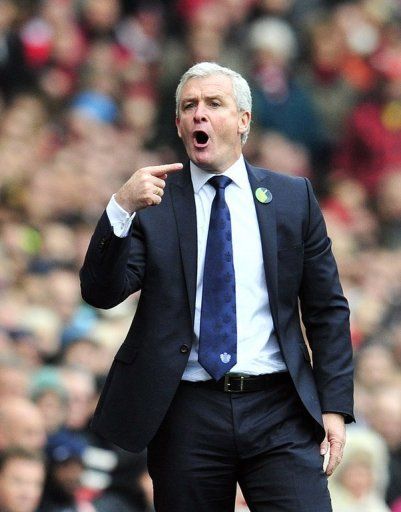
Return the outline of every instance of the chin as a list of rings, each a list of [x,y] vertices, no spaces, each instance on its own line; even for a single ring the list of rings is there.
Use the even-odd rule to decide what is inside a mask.
[[[207,155],[199,154],[198,152],[190,154],[190,159],[198,166],[203,169],[205,167],[210,167],[212,163],[210,157],[209,159]]]

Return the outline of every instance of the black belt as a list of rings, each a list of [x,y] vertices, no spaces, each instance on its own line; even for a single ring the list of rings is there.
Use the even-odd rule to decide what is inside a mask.
[[[183,384],[195,387],[200,387],[222,391],[230,393],[239,393],[260,391],[282,382],[288,381],[290,377],[288,372],[277,372],[273,373],[255,376],[251,376],[242,374],[227,374],[221,379],[217,381],[213,380],[214,379],[203,381],[182,381]]]

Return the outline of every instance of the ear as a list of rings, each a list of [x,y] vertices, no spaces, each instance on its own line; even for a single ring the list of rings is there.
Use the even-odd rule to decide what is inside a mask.
[[[243,111],[239,113],[238,126],[238,133],[241,134],[245,133],[247,130],[251,121],[251,113],[247,111]]]
[[[176,117],[175,122],[177,130],[178,136],[180,138],[182,138],[181,134],[180,125],[180,121],[179,117]]]

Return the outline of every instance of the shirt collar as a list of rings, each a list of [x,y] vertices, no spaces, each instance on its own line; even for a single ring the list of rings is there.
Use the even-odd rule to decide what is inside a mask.
[[[226,171],[220,174],[230,177],[235,184],[241,188],[246,188],[249,184],[247,172],[243,155],[241,154],[240,158],[230,167]],[[193,185],[194,191],[197,194],[200,190],[207,182],[211,177],[219,174],[210,173],[203,170],[190,161],[190,167],[191,177]]]

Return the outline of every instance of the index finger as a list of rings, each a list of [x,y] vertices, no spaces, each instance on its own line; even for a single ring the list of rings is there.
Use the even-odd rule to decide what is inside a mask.
[[[184,164],[176,162],[178,163],[166,164],[162,165],[145,167],[144,170],[148,172],[152,175],[155,176],[160,176],[166,174],[170,174],[178,171],[182,169]]]

